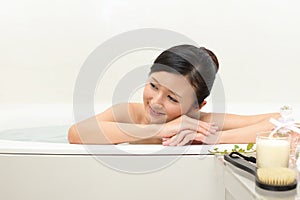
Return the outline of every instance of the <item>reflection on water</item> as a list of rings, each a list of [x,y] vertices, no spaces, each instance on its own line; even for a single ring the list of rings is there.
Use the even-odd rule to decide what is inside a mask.
[[[69,125],[62,125],[60,126],[50,126],[38,127],[19,129],[13,129],[2,131],[0,133],[0,140],[4,140],[25,141],[43,142],[58,143],[68,143],[67,136]]]

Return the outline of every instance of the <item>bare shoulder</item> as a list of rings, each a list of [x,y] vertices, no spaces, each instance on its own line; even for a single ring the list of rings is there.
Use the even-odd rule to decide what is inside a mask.
[[[143,112],[142,111],[141,109],[143,108],[142,104],[136,103],[119,103],[121,104],[116,104],[109,108],[103,112],[97,115],[97,119],[101,121],[107,121],[125,123],[136,123],[136,118],[141,115],[139,113]]]
[[[132,120],[133,118],[133,123],[141,124],[140,123],[142,122],[144,114],[144,105],[141,103],[129,103],[129,113],[130,113]]]

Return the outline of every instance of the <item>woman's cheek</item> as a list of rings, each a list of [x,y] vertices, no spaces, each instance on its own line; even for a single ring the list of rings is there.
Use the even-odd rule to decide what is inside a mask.
[[[147,85],[144,90],[143,95],[144,100],[146,100],[150,98],[150,96],[154,96],[152,94],[152,92]]]
[[[180,116],[181,116],[182,112],[181,107],[176,105],[177,106],[172,105],[168,105],[164,108],[167,110],[167,115],[168,121],[172,120]]]

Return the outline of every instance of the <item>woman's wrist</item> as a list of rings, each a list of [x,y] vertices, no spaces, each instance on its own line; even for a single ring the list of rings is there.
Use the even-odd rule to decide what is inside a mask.
[[[151,135],[155,138],[159,138],[159,139],[171,137],[174,135],[175,135],[173,130],[172,132],[172,127],[171,125],[167,123],[168,124],[157,124],[153,125],[152,129],[152,133],[154,133]]]

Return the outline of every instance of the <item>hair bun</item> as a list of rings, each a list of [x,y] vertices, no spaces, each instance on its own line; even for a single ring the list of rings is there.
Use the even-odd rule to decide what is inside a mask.
[[[200,49],[206,51],[209,55],[213,61],[215,65],[216,68],[216,72],[218,72],[219,67],[219,63],[217,58],[215,54],[210,50],[204,47],[200,47]]]

